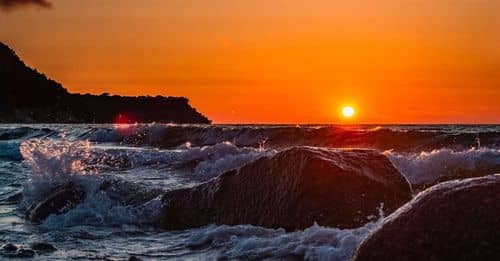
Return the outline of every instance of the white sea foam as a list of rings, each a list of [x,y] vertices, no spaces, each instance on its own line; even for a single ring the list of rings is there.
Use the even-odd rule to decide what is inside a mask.
[[[228,142],[220,143],[213,146],[195,147],[173,150],[160,150],[149,148],[139,148],[108,146],[93,146],[89,141],[70,141],[64,138],[58,139],[43,138],[27,140],[21,144],[20,149],[25,161],[33,170],[29,180],[25,183],[23,193],[23,206],[26,207],[50,194],[54,188],[64,183],[71,182],[85,189],[86,199],[73,209],[61,215],[53,215],[46,219],[42,226],[52,228],[83,225],[102,226],[125,224],[141,224],[154,222],[160,206],[158,198],[139,206],[126,206],[115,200],[110,199],[106,193],[99,189],[102,181],[112,174],[104,165],[115,167],[124,165],[133,168],[140,166],[146,166],[155,167],[159,165],[175,168],[182,168],[195,164],[192,174],[200,176],[205,180],[246,163],[254,159],[274,152],[253,148],[239,148]]]
[[[51,215],[44,221],[43,226],[47,228],[59,228],[68,226],[87,225],[113,225],[139,222],[138,210],[122,205],[108,197],[99,187],[103,180],[95,170],[89,169],[86,163],[93,155],[90,143],[86,141],[69,141],[63,138],[58,140],[50,139],[34,139],[23,142],[20,149],[25,161],[32,169],[31,177],[24,185],[22,206],[26,207],[50,194],[54,188],[67,182],[72,182],[84,188],[86,196],[84,201],[75,208],[66,213],[59,215]]]
[[[136,207],[123,205],[109,198],[105,192],[96,190],[98,191],[87,191],[87,196],[84,201],[66,213],[58,215],[51,215],[42,223],[42,227],[50,230],[76,226],[92,226],[96,227],[107,226],[120,226],[128,224],[139,225],[147,225],[155,222],[159,214],[161,203],[158,197],[142,205]]]
[[[66,139],[56,139],[44,138],[24,141],[20,147],[20,151],[26,163],[32,167],[34,174],[41,176],[59,176],[95,174],[100,168],[111,169],[133,168],[138,166],[161,165],[172,168],[183,168],[189,165],[194,168],[194,173],[213,176],[228,170],[235,168],[260,157],[275,154],[275,150],[265,150],[260,148],[238,147],[229,142],[223,142],[211,146],[195,147],[187,146],[183,148],[171,150],[161,150],[153,148],[143,148],[112,146],[94,146],[88,141],[70,141]]]
[[[180,169],[184,169],[193,174],[198,175],[201,179],[206,180],[230,170],[241,166],[258,158],[276,153],[276,151],[245,147],[238,147],[228,141],[210,146],[196,147],[192,147],[188,145],[174,150],[161,150],[149,148],[127,148],[123,147],[94,149],[91,158],[87,163],[92,163],[94,167],[106,167],[119,169],[126,168],[134,168],[144,166],[149,166],[166,167],[171,170]]]
[[[440,149],[427,152],[404,154],[388,151],[384,152],[398,169],[411,183],[416,185],[431,184],[439,180],[440,177],[457,175],[470,176],[477,174],[486,175],[500,171],[500,150],[496,149],[482,148],[479,149],[473,148],[468,150],[456,151],[449,149]]]
[[[259,259],[273,257],[273,258],[300,257],[306,260],[335,260],[344,261],[350,259],[361,242],[365,237],[379,225],[381,221],[377,221],[355,229],[342,229],[323,227],[316,224],[302,231],[298,231],[289,233],[282,229],[270,229],[248,225],[226,226],[210,226],[193,233],[186,243],[187,247],[196,247],[209,245],[213,247],[220,247],[224,249],[220,257],[232,259]]]
[[[85,200],[74,208],[66,213],[59,215],[51,215],[43,222],[42,227],[49,229],[56,229],[66,227],[86,225],[99,226],[108,226],[134,223],[138,219],[133,210],[125,206],[118,204],[110,199],[103,191],[90,194],[87,192],[87,196]]]

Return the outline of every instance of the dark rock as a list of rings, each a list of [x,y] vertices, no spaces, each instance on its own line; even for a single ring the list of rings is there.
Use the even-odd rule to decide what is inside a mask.
[[[59,214],[64,213],[75,207],[77,205],[84,199],[85,193],[83,187],[75,185],[75,184],[71,182],[57,188],[47,197],[38,202],[33,203],[31,207],[28,209],[27,218],[31,221],[35,223],[39,223],[52,214]]]
[[[141,261],[143,260],[135,256],[130,256],[128,260],[129,261]]]
[[[499,260],[500,256],[500,174],[483,177],[446,182],[430,188],[421,193],[411,201],[386,219],[381,227],[370,235],[360,246],[355,257],[355,261],[374,260]]]
[[[35,223],[39,223],[46,219],[50,214],[59,214],[64,213],[75,207],[85,199],[85,192],[82,186],[70,182],[50,190],[46,198],[42,198],[31,204],[26,213],[28,219]],[[157,197],[162,194],[163,190],[125,181],[118,178],[111,178],[103,181],[98,189],[105,193],[111,199],[123,205],[131,207],[137,207]]]
[[[290,230],[301,229],[311,226],[315,221],[321,225],[348,228],[360,226],[378,216],[382,203],[384,212],[390,213],[412,198],[410,185],[385,156],[373,150],[350,150],[318,149],[307,147],[298,147],[283,151],[271,157],[264,157],[236,170],[228,172],[208,182],[195,187],[167,192],[162,199],[162,216],[160,220],[161,226],[167,229],[182,229],[201,226],[212,223],[233,225],[238,224],[249,224],[275,228],[280,227]]]
[[[23,196],[22,192],[18,192],[8,197],[5,201],[8,203],[10,203],[17,204],[21,202],[23,198]]]
[[[163,190],[147,187],[143,185],[125,181],[121,179],[112,178],[104,181],[100,186],[100,190],[104,191],[110,199],[117,201],[124,205],[131,206],[135,207],[145,203],[155,198],[161,194]]]
[[[15,254],[14,257],[23,258],[29,258],[34,256],[35,254],[36,253],[33,250],[29,249],[20,248],[22,249],[18,249]]]
[[[8,244],[4,244],[2,247],[2,251],[3,250],[7,252],[13,252],[17,250],[19,248],[13,244],[9,243],[6,243]]]
[[[35,242],[31,244],[30,245],[31,249],[42,252],[50,252],[58,250],[52,245],[48,243],[42,242]]]

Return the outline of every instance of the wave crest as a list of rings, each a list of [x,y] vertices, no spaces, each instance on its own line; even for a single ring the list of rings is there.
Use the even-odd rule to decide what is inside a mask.
[[[481,149],[473,148],[468,150],[458,151],[450,149],[441,149],[428,152],[412,153],[400,153],[389,151],[384,152],[402,174],[406,176],[410,183],[416,186],[428,186],[447,179],[471,177],[493,174],[500,171],[500,150],[496,149],[480,148]]]
[[[289,258],[298,257],[307,260],[336,260],[341,261],[350,259],[358,246],[365,237],[372,231],[379,226],[380,221],[369,223],[359,228],[353,229],[342,229],[323,227],[316,224],[304,230],[288,233],[282,229],[270,229],[248,225],[226,226],[228,225],[216,226],[211,226],[202,229],[192,234],[186,242],[186,246],[190,248],[196,248],[208,245],[212,247],[223,248],[220,258],[227,259],[244,259]]]

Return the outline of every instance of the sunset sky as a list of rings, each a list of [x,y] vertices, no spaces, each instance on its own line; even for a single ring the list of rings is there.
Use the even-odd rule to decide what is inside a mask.
[[[3,7],[0,11],[0,40],[13,47],[26,63],[60,82],[72,92],[99,94],[105,92],[124,95],[163,95],[184,96],[190,99],[192,105],[216,123],[347,123],[339,117],[342,106],[351,104],[358,112],[348,123],[500,123],[500,0],[441,0],[437,1],[383,0],[376,1],[294,0],[198,0],[52,0],[50,8],[34,4],[20,7]]]

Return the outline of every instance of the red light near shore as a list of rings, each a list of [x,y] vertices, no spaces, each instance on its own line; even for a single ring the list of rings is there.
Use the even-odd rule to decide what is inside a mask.
[[[114,123],[117,124],[132,124],[137,123],[137,119],[132,115],[128,113],[119,113],[115,118]]]
[[[137,118],[132,115],[133,114],[127,113],[120,113],[115,117],[114,122],[115,128],[120,135],[125,136],[129,136],[135,133],[137,128]]]

